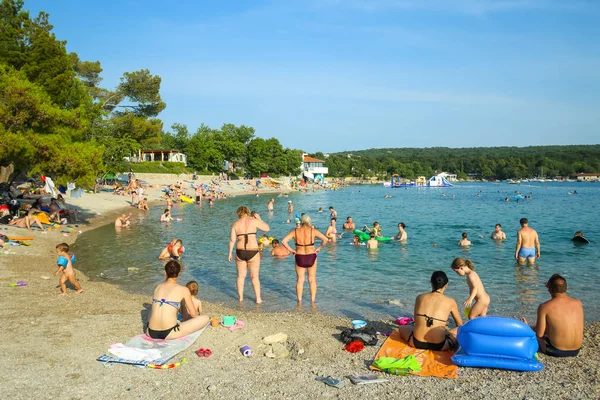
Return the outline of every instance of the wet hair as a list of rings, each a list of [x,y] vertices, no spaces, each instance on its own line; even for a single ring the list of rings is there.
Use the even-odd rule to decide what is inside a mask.
[[[245,206],[240,206],[236,211],[236,213],[238,216],[240,218],[245,215],[250,215],[250,213],[249,209]]]
[[[347,219],[348,220],[352,218],[351,216],[348,216]]]
[[[278,239],[274,239],[271,241],[271,245],[273,246],[277,244],[277,245],[279,244],[279,240]]]
[[[446,285],[448,284],[448,278],[446,274],[442,271],[435,271],[432,275],[430,280],[433,292],[434,291],[436,291],[442,288]]]
[[[375,234],[374,233],[370,233],[370,238],[375,238]]]
[[[185,286],[189,289],[192,296],[196,296],[198,292],[199,286],[197,281],[189,281]]]
[[[165,209],[164,212],[165,213],[169,212],[169,209]],[[123,215],[124,215],[124,214],[123,213]]]
[[[470,270],[474,270],[475,268],[472,262],[469,260],[461,258],[455,258],[451,265],[452,270],[456,270],[462,267],[466,267],[470,269]]]
[[[330,221],[337,221],[337,218],[333,217],[333,219],[332,217]]]
[[[495,227],[500,227],[501,228],[502,227],[501,224],[496,224]]]
[[[465,239],[468,237],[468,234],[465,232],[462,233],[462,238]]]
[[[358,235],[354,235],[353,240],[356,241],[358,241],[356,240],[360,241],[360,237]]]
[[[528,224],[528,219],[526,218],[521,218],[520,221],[520,225],[523,225]]]
[[[373,226],[378,225],[380,224],[376,221],[373,223]]]
[[[67,243],[61,243],[57,245],[56,248],[58,250],[61,252],[68,252],[70,247],[69,246]]]
[[[333,206],[330,206],[329,209],[332,210],[334,209]]]
[[[404,229],[406,227],[404,223],[402,222],[401,222],[397,225],[400,226]]]
[[[555,294],[562,293],[566,293],[567,289],[567,282],[565,278],[558,274],[553,274],[549,279],[546,285],[550,292],[550,293]]]
[[[165,264],[165,271],[168,279],[169,278],[174,278],[178,276],[181,270],[181,266],[180,265],[177,261],[173,260],[170,261]]]
[[[175,244],[178,244],[183,245],[182,240],[181,239],[177,239],[175,242]]]
[[[312,221],[310,216],[305,214],[303,214],[301,218],[301,225],[306,226],[310,226],[312,225]]]

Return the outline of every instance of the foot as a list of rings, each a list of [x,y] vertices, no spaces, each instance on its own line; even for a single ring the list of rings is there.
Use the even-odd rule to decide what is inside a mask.
[[[67,294],[63,292],[62,292],[58,295],[60,296],[64,296]]]
[[[260,298],[256,300],[257,305],[258,304],[262,304],[263,303],[262,298],[261,300]]]
[[[80,289],[76,291],[77,294],[81,294],[83,291],[83,289]]]

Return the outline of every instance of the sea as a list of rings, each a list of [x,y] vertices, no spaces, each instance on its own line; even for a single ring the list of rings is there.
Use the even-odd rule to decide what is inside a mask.
[[[280,239],[293,228],[287,208],[288,199],[293,201],[295,214],[308,213],[316,227],[324,233],[330,221],[328,207],[333,206],[338,214],[337,232],[343,232],[342,225],[347,216],[352,216],[358,228],[379,221],[385,235],[395,235],[398,222],[405,222],[408,238],[407,242],[381,242],[378,251],[368,251],[365,247],[352,245],[352,232],[345,232],[337,242],[328,244],[319,254],[317,277],[318,288],[316,311],[356,319],[383,319],[411,315],[416,295],[430,291],[429,277],[436,270],[445,271],[450,280],[446,294],[456,299],[461,311],[469,293],[465,279],[454,273],[450,266],[455,257],[471,259],[491,299],[489,314],[516,317],[524,316],[534,322],[537,305],[550,298],[544,284],[553,273],[560,273],[568,279],[568,294],[583,300],[586,321],[600,321],[600,215],[600,184],[571,182],[534,182],[518,184],[494,183],[459,183],[447,188],[385,188],[381,186],[351,186],[336,190],[321,190],[305,193],[291,193],[289,197],[275,194],[275,212],[266,211],[270,195],[239,196],[217,201],[211,208],[206,201],[200,205],[183,203],[173,206],[173,216],[182,220],[168,223],[158,222],[164,207],[156,206],[146,213],[134,211],[132,228],[118,230],[111,224],[83,233],[73,247],[78,260],[76,267],[92,279],[113,283],[126,291],[151,295],[154,286],[164,280],[164,263],[156,259],[161,250],[173,237],[182,238],[185,249],[183,260],[184,270],[179,281],[183,284],[190,280],[199,281],[199,299],[247,309],[257,308],[264,312],[297,311],[294,258],[276,259],[263,250],[260,272],[263,305],[254,305],[255,297],[248,275],[245,287],[245,301],[241,306],[237,300],[235,264],[227,261],[230,227],[237,217],[235,211],[241,204],[257,211],[270,226],[269,236]],[[519,218],[528,218],[532,227],[538,231],[541,244],[541,256],[534,265],[518,265],[514,257]],[[496,223],[500,223],[508,239],[500,242],[489,239]],[[583,231],[591,243],[581,245],[570,240],[576,231]],[[468,233],[472,246],[463,249],[457,244],[463,232]],[[305,312],[311,309],[307,281],[304,292]],[[532,199],[516,201],[514,197],[517,192]]]

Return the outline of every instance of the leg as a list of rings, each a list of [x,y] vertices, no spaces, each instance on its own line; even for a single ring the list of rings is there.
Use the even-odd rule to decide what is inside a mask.
[[[69,282],[76,288],[77,292],[77,294],[79,294],[84,291],[83,290],[79,284],[75,279],[75,274],[72,274],[68,276],[68,278]]]
[[[250,271],[251,281],[255,292],[257,305],[258,304],[262,303],[260,283],[259,277],[260,261],[260,255],[258,252],[254,257],[247,262],[248,268]]]
[[[541,338],[536,336],[536,338],[538,342],[539,350],[540,353],[546,354],[546,343],[545,338]]]
[[[302,268],[297,265],[296,266],[296,272],[297,276],[296,291],[299,305],[302,302],[303,288],[305,279],[306,269],[307,268]]]
[[[413,332],[414,330],[414,326],[408,325],[404,325],[406,326],[400,326],[398,329],[399,333],[403,340],[410,344],[409,337]]]
[[[239,301],[241,302],[243,301],[244,285],[245,280],[247,273],[247,264],[246,262],[241,260],[236,256],[236,266],[238,274],[236,285],[238,291]]]
[[[195,332],[205,327],[209,323],[209,319],[208,315],[201,315],[190,319],[181,323],[178,331],[172,330],[169,334],[166,339],[170,340],[179,338]]]
[[[489,302],[483,301],[479,301],[479,300],[474,304],[469,313],[469,319],[473,319],[477,317],[486,315]]]
[[[535,264],[536,260],[535,256],[533,257],[528,257],[527,260],[530,264]]]
[[[518,259],[518,263],[519,265],[523,265],[526,264],[527,259],[519,256]]]
[[[59,283],[61,290],[61,294],[59,295],[63,296],[66,295],[66,285],[67,277],[62,273],[59,279]]]
[[[317,260],[315,260],[314,266],[307,269],[309,285],[311,297],[311,303],[314,304],[316,303],[317,281],[316,283],[317,265]]]

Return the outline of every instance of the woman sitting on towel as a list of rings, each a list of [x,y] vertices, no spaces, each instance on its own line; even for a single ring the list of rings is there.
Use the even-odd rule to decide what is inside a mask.
[[[306,213],[301,218],[301,225],[290,232],[282,239],[283,246],[295,256],[295,266],[297,277],[296,289],[298,304],[302,303],[303,288],[306,274],[308,274],[308,278],[311,297],[311,304],[315,304],[317,287],[316,281],[317,259],[317,254],[327,243],[329,239],[319,231],[313,227],[311,219]],[[296,250],[291,249],[288,243],[292,239],[294,239]],[[320,247],[315,248],[315,237],[322,241]]]
[[[189,289],[177,283],[177,278],[181,270],[180,264],[176,261],[172,260],[165,265],[166,281],[160,284],[155,288],[152,303],[152,309],[148,324],[147,335],[154,339],[176,339],[197,331],[205,327],[209,321],[208,315],[198,315],[197,311],[193,306],[193,300]],[[178,322],[177,317],[180,306],[180,304],[184,299],[188,314],[191,318],[181,323]]]
[[[456,302],[451,298],[444,295],[446,289],[448,284],[448,276],[442,271],[435,271],[432,275],[431,279],[432,291],[429,293],[421,294],[416,298],[414,310],[414,326],[400,326],[399,331],[401,336],[410,346],[420,349],[438,351],[454,350],[456,346],[456,334],[458,327],[463,324]],[[447,329],[448,317],[450,313],[456,323],[457,327],[452,329]]]

